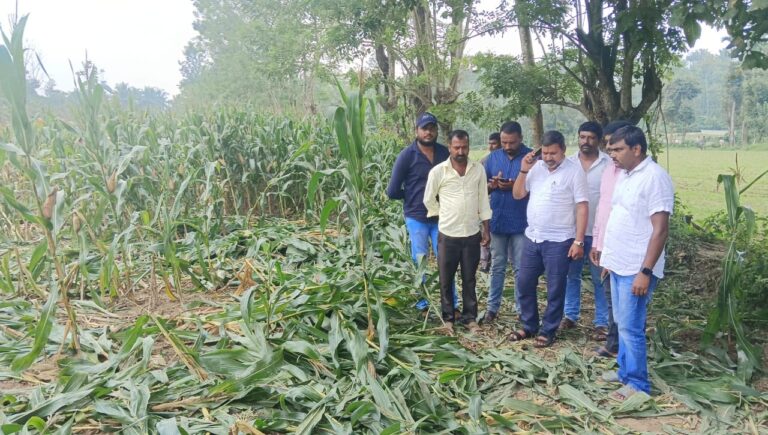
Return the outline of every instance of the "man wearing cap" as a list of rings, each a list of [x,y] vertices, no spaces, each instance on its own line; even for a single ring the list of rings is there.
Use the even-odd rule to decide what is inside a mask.
[[[405,222],[411,246],[411,258],[417,265],[423,257],[429,255],[429,245],[431,240],[434,255],[438,256],[438,216],[427,217],[427,209],[424,204],[424,192],[430,170],[437,165],[449,159],[449,151],[444,145],[437,143],[438,131],[438,122],[436,117],[427,111],[416,120],[416,139],[399,154],[394,165],[390,181],[387,190],[387,194],[390,199],[403,200]],[[426,309],[426,301],[422,300],[416,306]]]

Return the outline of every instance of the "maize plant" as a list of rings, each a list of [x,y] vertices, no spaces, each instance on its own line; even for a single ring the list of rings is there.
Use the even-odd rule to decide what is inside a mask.
[[[386,200],[384,192],[394,160],[404,142],[378,126],[367,97],[341,91],[342,105],[330,118],[289,119],[242,107],[220,107],[198,112],[152,114],[119,108],[90,65],[74,73],[78,103],[73,121],[27,114],[22,18],[0,48],[0,86],[12,112],[10,128],[0,126],[0,433],[302,433],[380,433],[637,432],[648,431],[765,433],[768,395],[750,384],[726,352],[700,355],[686,349],[668,320],[652,323],[650,364],[655,396],[638,394],[622,404],[605,399],[616,387],[599,380],[601,371],[615,367],[615,362],[593,358],[583,338],[573,331],[550,350],[534,350],[503,339],[516,325],[511,313],[478,336],[441,337],[412,307],[421,295],[422,272],[411,263],[399,204]],[[654,309],[660,319],[675,319],[680,297]],[[705,321],[692,310],[692,323]],[[436,287],[434,274],[425,285]],[[664,302],[664,290],[654,297]]]

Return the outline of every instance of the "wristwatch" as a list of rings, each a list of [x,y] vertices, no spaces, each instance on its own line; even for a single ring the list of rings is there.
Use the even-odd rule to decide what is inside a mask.
[[[650,277],[651,276],[653,272],[652,269],[645,267],[643,267],[640,272],[645,275]]]
[[[573,244],[580,247],[584,247],[585,244],[584,241],[578,241],[574,240]]]

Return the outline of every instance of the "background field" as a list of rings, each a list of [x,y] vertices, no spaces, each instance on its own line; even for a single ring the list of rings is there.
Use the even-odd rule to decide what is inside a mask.
[[[717,178],[718,174],[732,174],[736,168],[736,159],[738,154],[738,166],[743,177],[741,187],[752,181],[755,177],[768,168],[768,150],[721,150],[713,149],[701,150],[693,148],[673,148],[659,156],[659,163],[667,169],[673,178],[677,194],[689,209],[695,220],[703,219],[725,207],[723,189],[718,189]],[[750,206],[760,215],[768,215],[768,176],[750,188],[742,197],[742,204]]]
[[[725,207],[723,190],[718,188],[717,179],[718,174],[732,174],[736,167],[736,156],[738,155],[738,166],[743,177],[742,187],[751,181],[764,170],[768,169],[768,150],[731,150],[687,148],[671,148],[659,156],[659,163],[670,172],[678,195],[697,221],[702,220]],[[742,204],[750,206],[760,215],[764,216],[768,215],[768,177],[765,177],[746,192],[742,197]],[[479,159],[486,154],[486,150],[473,150],[470,156],[474,159]]]

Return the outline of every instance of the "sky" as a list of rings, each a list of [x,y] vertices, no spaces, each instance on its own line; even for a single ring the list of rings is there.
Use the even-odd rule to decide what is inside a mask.
[[[45,69],[60,90],[72,90],[73,82],[70,61],[77,71],[86,57],[104,71],[102,78],[110,84],[125,82],[135,87],[151,86],[161,88],[173,96],[179,93],[178,84],[181,78],[179,61],[183,60],[183,48],[197,34],[192,27],[194,19],[194,8],[191,0],[18,0],[19,14],[30,14],[25,34],[28,45],[40,55]],[[513,30],[502,37],[471,39],[466,50],[470,55],[485,50],[501,54],[519,54],[517,32]],[[705,27],[694,49],[706,49],[716,53],[727,44],[720,41],[725,34]],[[17,0],[0,0],[0,25],[7,33],[9,29],[9,18],[15,11]],[[483,7],[494,6],[498,1],[482,0]]]
[[[40,55],[45,69],[55,82],[58,89],[70,90],[74,87],[70,62],[77,71],[86,57],[104,71],[102,78],[110,84],[126,82],[135,87],[153,86],[163,89],[171,95],[178,94],[178,84],[181,79],[179,62],[183,59],[183,50],[188,41],[197,34],[192,27],[194,9],[191,0],[18,0],[19,15],[30,14],[24,34],[28,45]],[[15,12],[16,0],[0,0],[0,24],[5,32],[9,32],[9,16]]]

